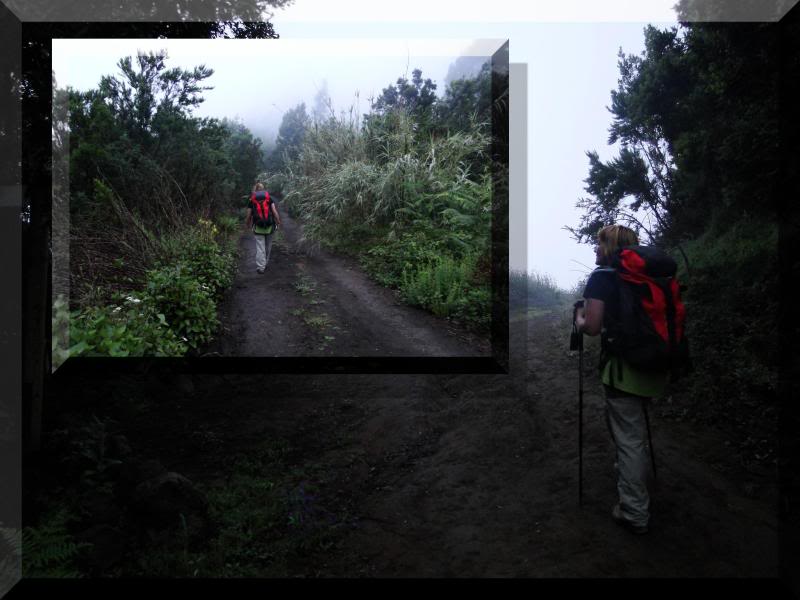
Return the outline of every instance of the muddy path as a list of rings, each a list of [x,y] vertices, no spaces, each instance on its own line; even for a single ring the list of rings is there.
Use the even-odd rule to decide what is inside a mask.
[[[653,487],[651,529],[646,536],[634,536],[612,522],[609,511],[616,499],[612,444],[604,425],[602,393],[590,359],[585,369],[584,504],[578,505],[576,358],[568,353],[561,317],[550,314],[531,319],[509,375],[193,375],[187,385],[164,380],[156,387],[165,399],[142,415],[127,420],[130,443],[204,488],[229,485],[231,457],[253,454],[266,443],[284,446],[288,493],[311,485],[315,491],[304,508],[310,529],[336,527],[333,545],[293,560],[290,574],[315,577],[546,577],[565,578],[648,577],[689,578],[702,577],[777,578],[779,565],[776,473],[744,471],[722,437],[711,428],[666,418],[668,402],[659,400],[650,411],[659,478]]]
[[[155,387],[164,399],[141,416],[128,419],[126,432],[132,443],[205,489],[229,484],[231,457],[253,454],[267,442],[285,447],[283,483],[296,492],[313,487],[302,508],[310,531],[335,529],[331,542],[292,561],[291,575],[333,577],[521,577],[569,578],[644,577],[693,578],[697,577],[772,578],[779,576],[779,546],[777,474],[774,468],[745,469],[723,434],[706,424],[671,418],[682,399],[675,397],[655,401],[650,414],[659,477],[653,483],[650,534],[635,537],[611,521],[610,510],[616,499],[613,446],[604,421],[604,405],[591,343],[585,359],[583,504],[578,504],[577,357],[568,351],[568,316],[557,312],[540,312],[535,316],[514,319],[511,326],[511,371],[502,375],[190,375],[179,383],[166,376]],[[330,352],[355,353],[455,352],[475,349],[455,335],[440,336],[424,330],[426,318],[394,304],[389,294],[372,288],[358,271],[323,255],[309,258],[292,251],[286,239],[275,246],[266,277],[244,267],[224,313],[229,331],[238,332],[239,345],[219,345],[217,352],[244,351],[261,354]],[[243,321],[254,298],[270,294],[262,316],[276,325],[268,338],[251,332]],[[320,309],[331,321],[320,333],[290,311]],[[298,273],[314,280],[319,295],[297,295]],[[351,294],[362,294],[369,288],[362,319],[351,310]],[[244,251],[242,266],[249,267],[253,257]]]
[[[396,293],[372,282],[353,259],[332,255],[322,249],[309,253],[300,244],[300,226],[287,214],[282,215],[283,228],[276,234],[268,266],[264,274],[257,274],[255,266],[255,240],[251,233],[243,232],[239,240],[239,265],[236,279],[220,309],[221,329],[217,340],[205,352],[210,355],[263,357],[286,356],[392,357],[427,356],[487,356],[491,354],[488,339],[477,336],[419,309],[403,305]]]

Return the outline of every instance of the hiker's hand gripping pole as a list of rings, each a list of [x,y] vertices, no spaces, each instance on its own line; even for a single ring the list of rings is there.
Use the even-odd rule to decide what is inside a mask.
[[[578,310],[583,308],[584,304],[583,299],[574,303],[573,312],[573,328],[570,341],[570,350],[574,351],[577,350],[579,354],[578,369],[578,421],[579,455],[579,483],[578,487],[579,501],[579,505],[582,505],[582,440],[583,420],[582,416],[583,412],[583,383],[582,379],[583,369],[583,333],[578,330],[576,318]]]

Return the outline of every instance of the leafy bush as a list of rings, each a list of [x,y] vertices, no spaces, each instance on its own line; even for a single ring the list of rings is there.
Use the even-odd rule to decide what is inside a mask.
[[[231,285],[235,274],[235,249],[230,241],[229,231],[238,229],[238,223],[234,217],[222,217],[218,225],[206,219],[200,219],[196,226],[161,238],[157,268],[144,272],[144,292],[116,292],[104,287],[92,302],[70,315],[66,300],[60,297],[54,304],[53,321],[53,363],[57,367],[70,356],[183,356],[189,347],[195,348],[209,340],[216,325],[216,308],[213,298],[218,298],[224,290]],[[120,268],[125,262],[119,259]]]
[[[241,226],[241,220],[233,215],[219,215],[216,220],[216,226],[218,227],[220,236],[225,239],[236,234],[239,230]]]
[[[461,260],[446,256],[439,257],[434,261],[422,266],[415,266],[402,272],[401,292],[407,302],[427,308],[438,316],[448,316],[465,319],[474,323],[488,323],[490,312],[490,294],[488,285],[476,285],[474,281],[476,262],[476,255],[469,255]]]
[[[55,347],[60,362],[71,356],[106,356],[117,357],[140,356],[182,356],[188,348],[168,325],[163,313],[157,313],[153,305],[132,294],[126,298],[122,305],[94,306],[73,313],[70,320],[69,335],[69,345],[65,347],[62,343]],[[64,304],[58,307],[59,322],[63,321]]]
[[[488,285],[480,285],[463,289],[453,302],[450,317],[471,325],[480,330],[487,330],[491,322],[491,287]]]
[[[149,271],[147,275],[147,286],[145,290],[145,301],[153,304],[158,313],[164,315],[171,329],[191,347],[196,348],[201,344],[209,341],[217,325],[216,306],[211,296],[212,290],[208,284],[202,283],[193,277],[190,268],[180,263],[176,265],[165,266]]]
[[[171,264],[180,264],[188,275],[197,280],[205,290],[217,298],[233,281],[234,273],[232,261],[228,255],[222,253],[218,245],[214,241],[194,240],[188,240],[167,260],[159,260],[159,266],[164,267]]]
[[[216,238],[221,237],[221,231],[210,221],[200,219],[198,226],[167,237],[162,240],[162,256],[157,262],[158,267],[179,264],[193,277],[197,279],[213,297],[217,297],[232,284],[235,273],[236,262],[233,247],[221,248]],[[236,230],[237,226],[230,222],[226,222],[225,227],[232,227]]]
[[[25,527],[22,532],[22,568],[23,576],[30,577],[76,578],[82,576],[76,564],[82,550],[91,546],[85,543],[77,543],[67,529],[69,515],[64,509],[50,513],[46,516],[38,527]]]
[[[752,221],[735,227],[720,234],[711,230],[704,236],[688,244],[685,249],[691,263],[691,273],[680,272],[681,281],[689,285],[684,297],[687,310],[687,334],[690,341],[695,370],[692,380],[693,397],[712,403],[751,402],[757,398],[773,398],[777,388],[778,349],[776,336],[778,300],[777,243],[777,227],[773,224],[759,224]]]
[[[442,255],[441,244],[434,240],[429,240],[419,234],[411,233],[404,233],[398,238],[396,237],[388,241],[383,241],[369,249],[362,257],[362,263],[368,273],[383,285],[401,287],[404,272],[411,272],[420,266],[436,262]]]
[[[413,86],[395,93],[384,90],[383,100],[373,104],[371,113],[364,116],[363,125],[344,115],[302,125],[303,135],[298,137],[298,151],[281,163],[281,171],[269,181],[285,190],[289,213],[302,219],[305,240],[345,253],[359,255],[363,266],[381,284],[399,288],[407,301],[432,310],[437,315],[453,317],[483,326],[489,321],[490,296],[488,270],[493,186],[489,123],[483,118],[465,118],[458,128],[448,126],[446,115],[435,110],[436,95],[426,96],[425,103],[409,92]],[[461,106],[478,106],[465,97],[480,93],[477,84],[460,94]],[[445,101],[455,107],[455,95]],[[422,79],[414,79],[414,86],[423,86]]]

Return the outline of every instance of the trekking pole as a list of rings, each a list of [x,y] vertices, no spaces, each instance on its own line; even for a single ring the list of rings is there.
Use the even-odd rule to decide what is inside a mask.
[[[654,482],[657,480],[656,473],[656,464],[653,450],[653,446],[650,425],[648,412],[646,402],[643,406],[648,439]]]
[[[577,309],[583,306],[583,301],[579,301],[575,303],[573,313],[573,329],[570,342],[570,350],[577,350],[579,354],[578,369],[578,397],[579,401],[578,412],[579,471],[578,494],[579,506],[582,506],[582,448],[583,426],[583,380],[582,376],[583,368],[583,335],[577,331],[576,319]]]
[[[582,448],[583,426],[583,379],[582,375],[583,369],[583,338],[582,334],[579,334],[579,389],[579,505],[582,505]]]

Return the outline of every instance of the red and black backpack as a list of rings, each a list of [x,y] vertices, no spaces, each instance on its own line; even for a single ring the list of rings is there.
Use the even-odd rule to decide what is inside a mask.
[[[601,369],[611,356],[618,356],[630,364],[635,369],[648,372],[669,371],[676,376],[685,373],[690,367],[688,344],[685,334],[686,309],[681,299],[681,287],[676,278],[677,264],[670,256],[655,247],[635,245],[623,248],[612,257],[609,270],[614,272],[619,296],[618,313],[608,315],[601,340]]]
[[[264,190],[260,190],[252,193],[251,198],[251,207],[255,227],[264,228],[270,227],[275,223],[271,209],[271,199],[268,192]]]

